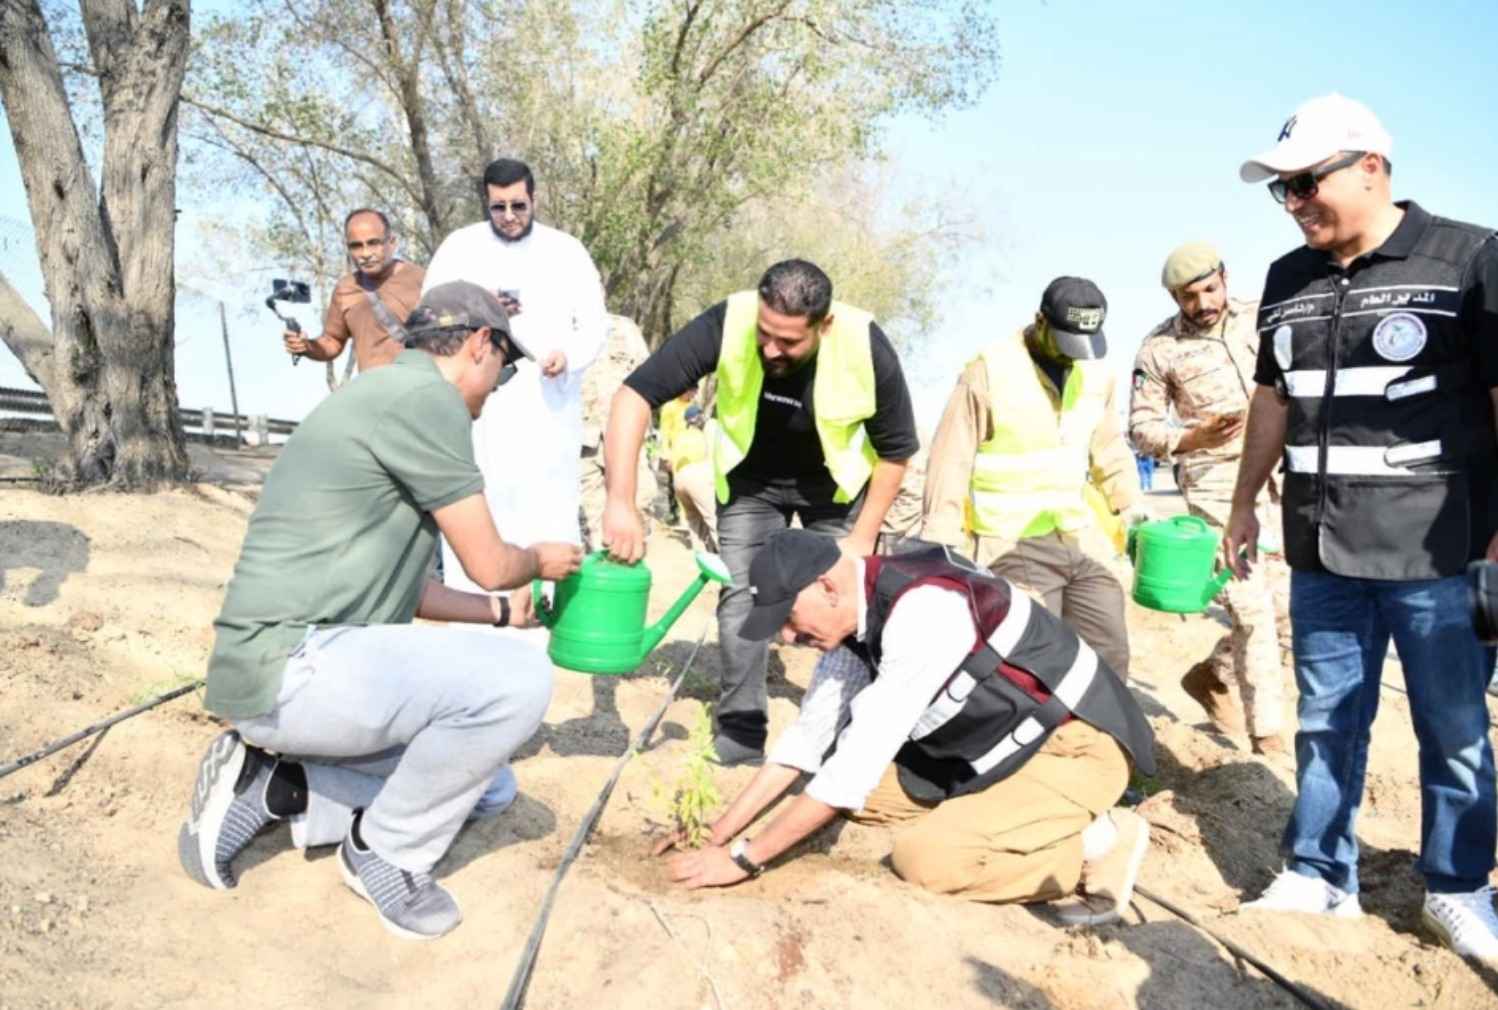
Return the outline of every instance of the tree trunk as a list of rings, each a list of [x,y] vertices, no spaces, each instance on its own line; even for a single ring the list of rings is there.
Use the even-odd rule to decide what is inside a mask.
[[[53,322],[51,368],[38,375],[70,447],[70,458],[59,463],[58,477],[66,483],[140,487],[187,478],[190,468],[177,408],[174,372],[174,210],[177,149],[176,113],[189,42],[189,0],[147,0],[141,13],[127,0],[82,0],[83,16],[103,101],[105,130],[103,185],[98,195],[71,115],[52,43],[36,0],[0,0],[0,91],[21,168]]]

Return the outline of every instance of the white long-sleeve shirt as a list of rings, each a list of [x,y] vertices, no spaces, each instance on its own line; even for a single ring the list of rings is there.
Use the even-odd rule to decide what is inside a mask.
[[[846,647],[834,650],[821,657],[803,699],[797,720],[777,739],[768,760],[813,774],[805,793],[822,802],[844,810],[860,810],[927,707],[971,651],[976,635],[967,600],[960,591],[929,585],[906,591],[888,617],[882,633],[882,653],[877,680],[862,659]],[[862,642],[867,636],[866,602],[859,596],[857,638]],[[857,585],[863,586],[864,565],[858,562]],[[836,740],[836,750],[824,763],[823,756]]]
[[[474,452],[485,479],[485,493],[501,537],[512,543],[527,545],[541,540],[578,542],[578,465],[582,432],[582,373],[600,356],[608,326],[600,277],[588,252],[574,237],[537,222],[526,239],[503,242],[485,221],[456,230],[443,241],[427,269],[423,291],[454,280],[467,280],[491,291],[515,291],[522,309],[510,322],[515,337],[537,360],[521,364],[516,376],[490,396],[474,428]],[[562,351],[568,360],[565,372],[553,378],[542,378],[538,365],[553,351]],[[449,583],[471,590],[459,567]]]

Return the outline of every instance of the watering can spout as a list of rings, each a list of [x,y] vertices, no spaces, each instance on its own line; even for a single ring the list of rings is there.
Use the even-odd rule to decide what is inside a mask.
[[[1202,603],[1202,609],[1206,608],[1233,576],[1232,570],[1225,565],[1220,572],[1204,587]]]
[[[637,663],[642,663],[647,655],[657,647],[667,632],[711,580],[725,585],[731,583],[731,575],[719,556],[697,551],[695,558],[699,571],[698,576],[687,588],[661,619],[644,630]]]

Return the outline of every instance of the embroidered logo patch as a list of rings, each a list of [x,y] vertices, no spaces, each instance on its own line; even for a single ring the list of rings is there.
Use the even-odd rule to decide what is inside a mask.
[[[1293,360],[1293,329],[1289,324],[1278,326],[1272,336],[1274,357],[1282,370],[1289,371]]]
[[[1380,321],[1373,331],[1373,346],[1380,356],[1389,361],[1398,362],[1409,361],[1420,353],[1426,345],[1428,336],[1425,324],[1417,315],[1401,312],[1389,315]]]
[[[1075,326],[1080,332],[1089,333],[1094,332],[1100,328],[1103,322],[1105,313],[1102,308],[1080,307],[1068,307],[1065,314],[1067,323]]]
[[[1283,125],[1277,139],[1279,141],[1283,141],[1289,139],[1292,135],[1294,129],[1297,124],[1298,116],[1292,115]]]

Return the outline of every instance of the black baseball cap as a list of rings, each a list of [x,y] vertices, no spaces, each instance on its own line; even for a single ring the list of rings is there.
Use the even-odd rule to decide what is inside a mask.
[[[784,626],[800,592],[832,568],[843,555],[832,537],[800,529],[776,531],[753,558],[749,573],[749,587],[754,605],[738,634],[750,642],[770,639]]]
[[[1040,310],[1049,325],[1059,351],[1074,360],[1096,360],[1106,355],[1107,345],[1102,329],[1107,311],[1107,302],[1101,290],[1090,280],[1076,277],[1060,277],[1050,282],[1043,295]]]
[[[489,327],[496,347],[501,336],[507,337],[514,351],[506,363],[514,362],[517,355],[534,360],[534,356],[515,337],[510,328],[508,313],[495,295],[474,283],[460,280],[437,285],[426,292],[406,320],[404,327],[410,337],[416,337],[427,331],[460,328],[474,330]]]

